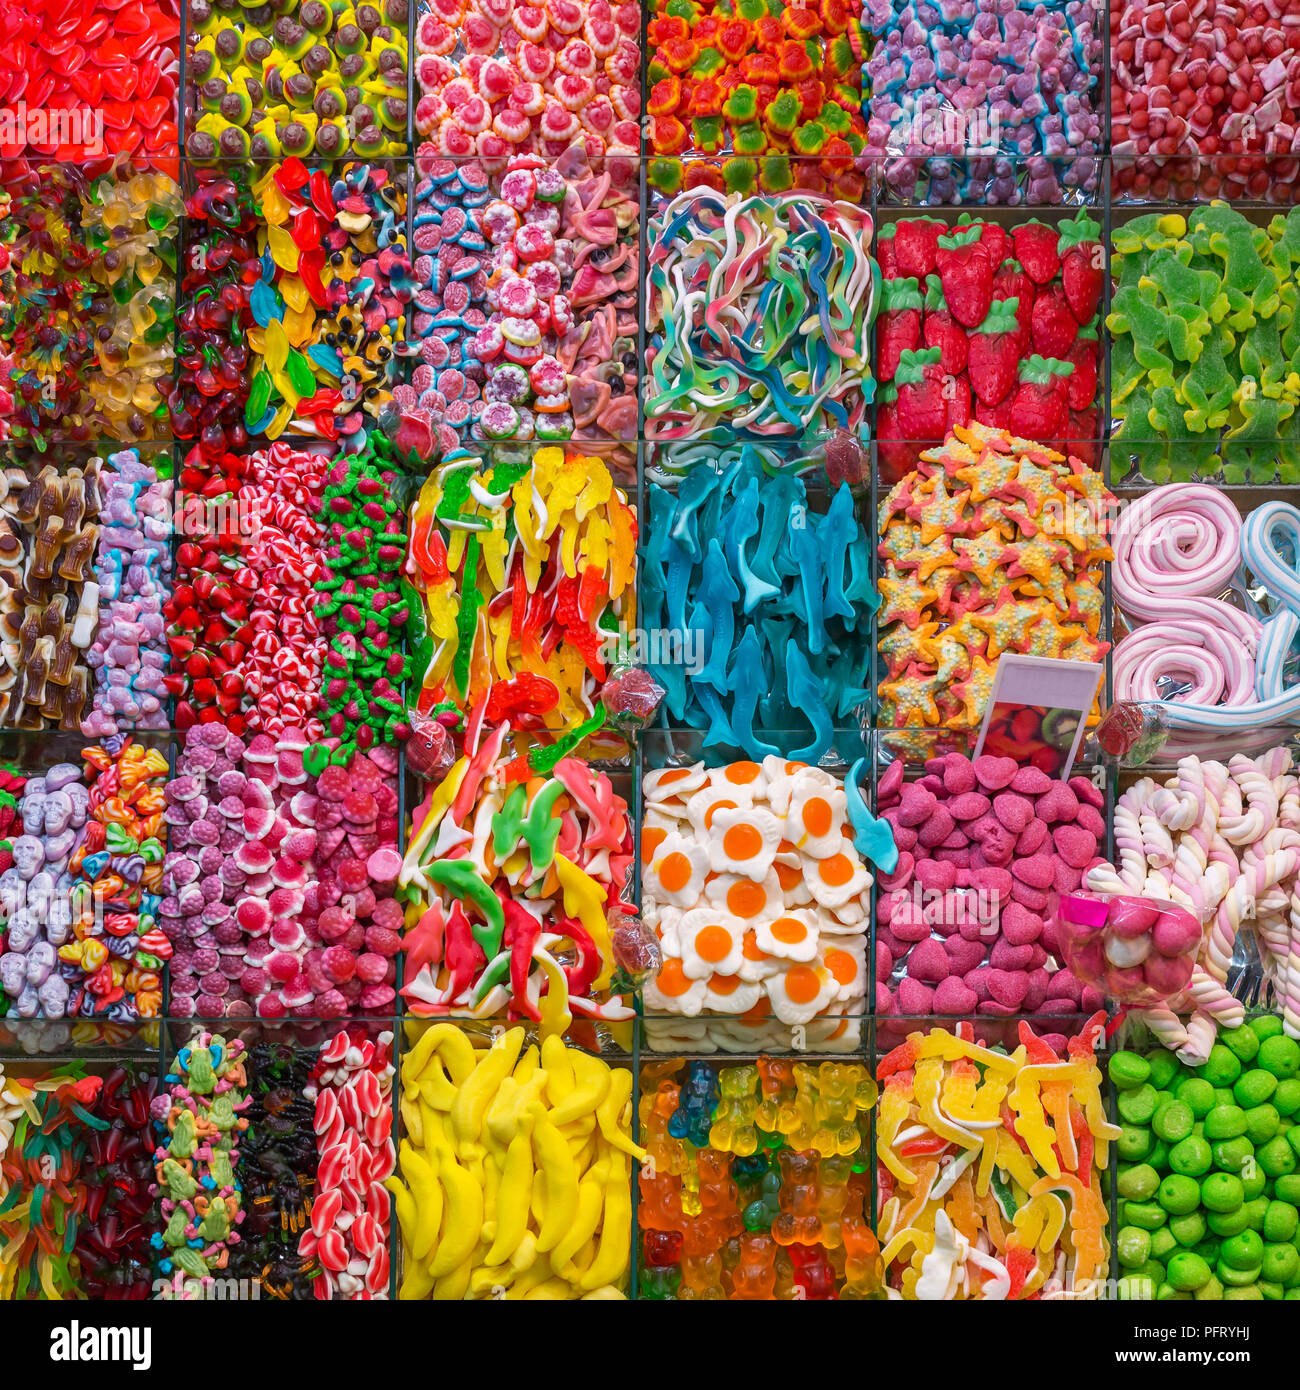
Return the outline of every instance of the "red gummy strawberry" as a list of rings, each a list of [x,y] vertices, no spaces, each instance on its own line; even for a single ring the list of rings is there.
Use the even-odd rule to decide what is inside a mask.
[[[979,423],[988,427],[1011,431],[1013,397],[1009,394],[1004,400],[994,405],[987,405],[977,399],[974,405],[974,419]]]
[[[1061,280],[1065,298],[1078,323],[1090,325],[1098,312],[1104,284],[1104,257],[1099,238],[1101,226],[1081,211],[1077,217],[1062,225],[1058,247],[1061,257]]]
[[[970,336],[968,354],[968,373],[972,389],[980,402],[987,405],[995,405],[1008,397],[1016,381],[1020,352],[1017,318],[1017,300],[995,300],[986,319]]]
[[[912,470],[916,451],[905,441],[897,410],[898,388],[894,382],[886,382],[880,387],[877,399],[877,433],[878,459],[882,479],[892,484]]]
[[[1079,412],[1070,410],[1067,425],[1069,444],[1067,452],[1089,467],[1096,466],[1098,457],[1097,433],[1098,411],[1094,408]]]
[[[1033,305],[1038,293],[1033,281],[1025,274],[1018,261],[1008,258],[1001,264],[994,277],[993,295],[995,300],[1017,299],[1018,303],[1016,314],[1018,326],[1019,348],[1021,357],[1027,352],[1030,340]]]
[[[1060,256],[1058,248],[1058,234],[1056,229],[1041,222],[1031,221],[1015,227],[1012,232],[1016,257],[1025,272],[1036,285],[1045,285],[1055,279],[1060,269]]]
[[[957,375],[965,371],[968,350],[966,330],[956,322],[947,307],[939,277],[933,274],[927,277],[924,305],[923,335],[925,347],[938,347],[940,351],[940,365],[946,374]]]
[[[942,391],[946,404],[946,423],[945,436],[957,427],[965,427],[970,423],[972,416],[972,404],[971,389],[964,376],[945,375],[942,385]]]
[[[937,348],[903,352],[893,381],[897,387],[896,418],[903,439],[927,443],[941,440],[945,437],[947,422],[947,403],[944,390],[946,378],[939,365],[940,352]]]
[[[904,219],[881,230],[880,239],[892,238],[899,276],[916,278],[920,281],[935,271],[937,264],[937,243],[945,225],[936,219],[925,217]]]
[[[919,348],[921,341],[922,317],[921,313],[923,302],[920,290],[920,282],[914,277],[886,280],[883,285],[882,307],[877,330],[877,376],[880,381],[893,380],[902,351]]]
[[[972,220],[968,214],[963,214],[959,221],[959,225],[969,225],[977,228],[980,235],[980,241],[988,253],[993,266],[998,267],[1010,252],[1008,235],[1005,229],[996,223]]]
[[[979,227],[972,226],[955,230],[950,234],[939,237],[937,267],[948,309],[957,322],[972,329],[982,323],[992,302],[992,282],[996,263],[991,260],[986,246],[981,242]]]
[[[1079,325],[1060,287],[1053,287],[1040,293],[1034,303],[1031,324],[1031,340],[1034,353],[1047,358],[1068,359],[1079,333]]]
[[[1074,370],[1070,363],[1034,355],[1021,363],[1018,374],[1019,384],[1012,400],[1011,428],[1016,435],[1045,444],[1052,444],[1063,435],[1067,421],[1066,379]]]
[[[1066,358],[1075,367],[1067,382],[1067,401],[1071,412],[1084,411],[1095,405],[1098,374],[1099,351],[1097,330],[1091,327],[1084,327],[1079,330],[1077,339]]]

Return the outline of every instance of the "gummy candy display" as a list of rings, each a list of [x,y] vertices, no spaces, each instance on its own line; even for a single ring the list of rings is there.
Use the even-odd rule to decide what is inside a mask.
[[[460,711],[481,705],[489,725],[513,718],[517,727],[568,737],[598,733],[604,713],[591,707],[607,672],[608,648],[635,624],[635,551],[638,532],[635,508],[602,460],[555,446],[530,453],[493,455],[488,468],[469,452],[459,452],[431,474],[411,508],[407,571],[423,601],[413,645],[418,678],[417,706],[423,714],[447,702]]]
[[[185,153],[196,164],[318,155],[324,159],[349,152],[366,158],[399,154],[405,149],[409,122],[407,84],[409,15],[406,0],[382,0],[382,4],[338,4],[307,0],[301,5],[228,6],[217,0],[189,0],[185,104]]]
[[[1122,1142],[1122,1129],[1107,1121],[1095,1048],[1105,1018],[1099,1014],[1059,1052],[1026,1022],[1019,1023],[1019,1045],[1012,1051],[988,1049],[973,1042],[970,1025],[914,1033],[878,1062],[876,1076],[883,1085],[877,1119],[879,1207],[878,1228],[887,1283],[905,1299],[930,1301],[962,1298],[1097,1297],[1096,1284],[1108,1276],[1107,1207],[1101,1184],[1111,1142]]]
[[[526,757],[505,757],[508,723],[489,734],[473,757],[459,759],[416,810],[399,880],[418,916],[403,938],[407,979],[401,991],[412,1013],[424,1017],[447,1015],[486,1018],[502,1013],[540,1023],[545,1033],[566,1028],[574,1015],[624,1026],[634,1013],[618,992],[610,993],[615,961],[612,939],[620,915],[630,910],[624,899],[633,858],[632,829],[625,800],[617,795],[608,776],[571,757],[559,759],[549,777],[537,776]]]
[[[848,1062],[805,1063],[761,1056],[752,1064],[719,1068],[709,1062],[663,1062],[643,1067],[640,1106],[641,1137],[648,1156],[640,1168],[638,1296],[657,1301],[733,1300],[856,1300],[884,1298],[880,1249],[870,1223],[870,1154],[867,1138],[867,1117],[876,1102],[877,1088],[865,1066]]]
[[[466,1034],[451,1023],[436,1023],[419,1030],[402,1065],[401,1111],[407,1130],[397,1157],[402,1177],[388,1180],[406,1255],[400,1299],[622,1299],[630,1261],[632,1224],[631,1163],[646,1156],[630,1137],[632,1072],[563,1044],[554,1033],[526,1047],[523,1027],[501,1032],[488,1048],[475,1048]],[[541,1211],[532,1199],[543,1185],[549,1198]],[[475,1162],[481,1134],[492,1143]]]
[[[44,450],[50,443],[115,439],[126,443],[170,436],[163,391],[172,374],[178,220],[182,205],[177,183],[161,168],[127,166],[96,179],[70,167],[52,166],[19,184],[10,207],[0,316],[0,351],[8,360],[9,434]]]
[[[1287,1301],[1300,1287],[1300,805],[1300,213],[1300,18],[1284,0],[215,0],[0,0],[0,1301],[319,1303],[342,1301]],[[1017,1372],[1110,1351],[1095,1316]],[[250,1368],[340,1346],[336,1331],[259,1342]],[[941,1350],[1004,1371],[985,1338]]]
[[[507,161],[456,161],[424,143],[416,153],[415,292],[414,330],[420,359],[401,395],[404,411],[396,436],[398,444],[434,461],[468,441],[634,440],[637,434],[638,210],[634,186],[616,165],[603,166],[580,146],[567,147],[552,165],[540,155],[512,154]]]
[[[761,765],[746,760],[711,769],[701,765],[651,770],[642,780],[645,805],[641,838],[643,915],[660,940],[662,967],[643,989],[647,1041],[657,1049],[716,1046],[731,1052],[783,1044],[791,1035],[811,1040],[816,1050],[847,1051],[859,1047],[867,984],[867,932],[872,876],[846,832],[851,829],[845,784],[820,768],[769,756]]]

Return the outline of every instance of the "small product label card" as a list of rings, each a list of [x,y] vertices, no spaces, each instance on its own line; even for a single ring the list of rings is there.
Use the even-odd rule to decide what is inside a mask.
[[[1056,779],[1068,778],[1084,734],[1088,715],[1105,671],[1103,665],[1005,653],[997,663],[991,697],[985,713],[974,755],[1006,756],[1034,766]]]

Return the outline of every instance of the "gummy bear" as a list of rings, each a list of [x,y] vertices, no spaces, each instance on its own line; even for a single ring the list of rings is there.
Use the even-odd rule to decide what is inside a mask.
[[[816,1244],[821,1238],[822,1227],[818,1212],[820,1196],[818,1155],[809,1151],[797,1152],[785,1151],[779,1158],[783,1178],[780,1196],[780,1212],[772,1227],[773,1237],[783,1246]]]

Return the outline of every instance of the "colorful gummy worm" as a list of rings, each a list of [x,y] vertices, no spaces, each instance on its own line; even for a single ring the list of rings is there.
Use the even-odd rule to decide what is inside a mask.
[[[875,393],[870,364],[871,327],[879,301],[880,273],[871,255],[872,219],[865,210],[808,194],[779,198],[724,196],[708,189],[682,193],[659,209],[650,226],[648,323],[651,331],[644,396],[648,439],[802,439],[827,428],[846,427],[866,435],[866,408]]]
[[[658,1301],[735,1300],[870,1300],[885,1298],[879,1247],[870,1225],[871,1197],[867,1118],[878,1096],[867,1068],[855,1063],[826,1062],[818,1065],[760,1056],[755,1064],[719,1068],[710,1062],[663,1062],[642,1068],[639,1130],[650,1159],[640,1171],[638,1221],[641,1237],[638,1297]]]
[[[878,1063],[877,1078],[884,1086],[877,1114],[879,1232],[887,1280],[906,1299],[924,1300],[1096,1296],[1096,1282],[1108,1277],[1107,1209],[1100,1176],[1106,1170],[1109,1145],[1122,1131],[1108,1122],[1094,1050],[1106,1018],[1100,1013],[1068,1044],[1063,1058],[1024,1021],[1019,1022],[1019,1046],[1009,1054],[975,1044],[970,1024],[913,1034]]]
[[[518,457],[504,451],[484,469],[481,460],[460,453],[432,473],[412,507],[407,572],[423,601],[424,625],[414,645],[413,666],[420,683],[414,706],[424,714],[448,699],[461,711],[480,711],[490,725],[510,718],[518,727],[561,738],[598,731],[605,716],[597,698],[608,673],[607,647],[635,622],[636,512],[602,460],[549,446]]]
[[[621,1024],[634,1016],[619,994],[609,994],[615,964],[610,931],[626,908],[622,901],[634,852],[627,804],[615,794],[608,777],[573,758],[559,759],[550,777],[536,777],[526,757],[504,758],[505,724],[486,736],[473,756],[460,758],[417,810],[398,884],[418,892],[422,907],[404,935],[407,983],[402,990],[412,1012],[422,1016],[508,1017],[538,1021],[545,1032],[563,1032],[575,1015]]]

